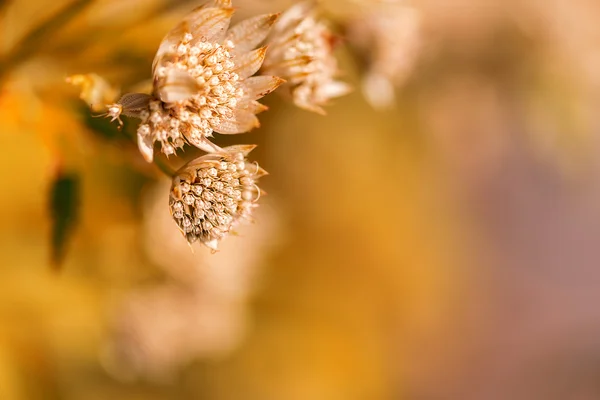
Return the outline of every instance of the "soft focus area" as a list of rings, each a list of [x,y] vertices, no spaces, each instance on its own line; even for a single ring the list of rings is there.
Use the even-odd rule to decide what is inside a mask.
[[[322,115],[297,108],[284,93],[274,92],[263,99],[269,110],[259,115],[261,127],[243,135],[214,135],[217,145],[258,144],[251,156],[271,175],[261,178],[262,197],[253,219],[224,240],[216,255],[203,246],[189,246],[169,214],[169,180],[156,165],[145,163],[131,137],[136,123],[125,117],[122,129],[80,99],[81,88],[65,80],[76,74],[96,74],[120,90],[151,85],[153,57],[164,35],[202,0],[0,0],[0,400],[174,400],[600,400],[600,3],[596,0],[416,0],[410,1],[322,0],[321,15],[335,32],[340,79],[353,85],[353,93],[330,101]],[[235,19],[287,9],[294,2],[281,0],[234,0]],[[203,152],[188,146],[177,157],[159,159],[175,168]]]

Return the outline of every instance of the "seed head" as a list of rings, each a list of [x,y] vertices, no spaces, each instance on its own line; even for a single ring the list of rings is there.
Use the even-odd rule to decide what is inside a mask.
[[[225,148],[218,152],[206,155],[192,161],[178,171],[173,179],[170,195],[169,204],[171,214],[180,229],[190,244],[198,241],[216,251],[219,243],[241,219],[250,219],[252,211],[261,193],[255,181],[267,173],[256,164],[247,162],[246,156],[255,146],[240,145]]]
[[[287,81],[286,85],[296,105],[307,110],[325,114],[322,106],[327,104],[331,98],[339,97],[350,92],[350,86],[344,82],[335,80],[339,72],[337,62],[333,52],[336,39],[325,23],[317,18],[316,4],[311,1],[299,3],[287,10],[276,23],[270,36],[267,41],[269,49],[261,71],[283,77]]]
[[[137,132],[139,149],[147,161],[152,162],[154,142],[160,142],[163,153],[170,155],[187,143],[209,152],[222,150],[207,139],[214,133],[235,134],[246,132],[259,126],[256,114],[266,109],[257,100],[272,91],[284,81],[274,76],[253,76],[263,63],[266,48],[254,49],[267,35],[278,15],[274,14],[258,16],[242,22],[228,30],[233,11],[230,0],[218,0],[213,3],[196,9],[166,35],[159,47],[153,63],[153,94],[147,97],[145,108],[130,110],[122,102],[123,114],[139,117],[141,121]]]

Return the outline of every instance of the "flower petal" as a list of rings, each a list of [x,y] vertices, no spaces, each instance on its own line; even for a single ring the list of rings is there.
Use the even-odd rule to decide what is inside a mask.
[[[195,9],[189,14],[165,36],[160,45],[153,62],[153,73],[167,54],[173,52],[177,43],[181,41],[186,33],[192,34],[196,42],[200,40],[219,41],[223,39],[229,25],[231,17],[234,11],[232,8],[209,7],[202,6]]]
[[[244,95],[251,100],[255,100],[260,98],[268,94],[274,90],[280,85],[286,81],[278,77],[274,76],[253,76],[242,81],[242,85],[244,90]]]
[[[225,153],[234,154],[242,153],[241,154],[245,157],[253,150],[258,146],[253,144],[251,145],[245,144],[243,145],[234,145],[226,147],[225,147],[221,150]]]
[[[225,134],[237,134],[247,132],[251,130],[260,126],[260,124],[256,115],[248,111],[238,110],[234,115],[234,116],[228,119],[224,119],[217,125],[213,126],[213,130],[218,133]]]
[[[214,0],[215,6],[223,8],[228,8],[232,7],[232,3],[231,0]]]
[[[238,56],[234,58],[235,69],[234,70],[239,76],[240,78],[245,79],[255,74],[260,68],[264,60],[266,54],[267,46],[255,50]]]
[[[254,100],[253,100],[248,103],[249,104],[241,105],[240,107],[245,110],[254,114],[258,114],[265,111],[269,109],[267,106],[260,103]]]
[[[319,88],[319,96],[322,96],[326,98],[333,98],[343,96],[353,91],[353,89],[351,85],[341,81],[332,81]]]
[[[300,21],[304,19],[310,15],[310,13],[315,11],[316,7],[316,1],[305,1],[296,4],[291,7],[284,12],[274,28],[275,31],[282,31],[287,29],[295,25]]]
[[[211,142],[203,136],[199,137],[185,136],[188,143],[200,149],[209,153],[213,153],[223,151],[220,147]]]
[[[226,36],[226,40],[231,40],[236,47],[230,52],[234,54],[241,54],[253,49],[265,39],[273,25],[279,16],[279,14],[265,14],[244,20],[230,29]]]
[[[185,18],[190,29],[189,32],[194,38],[191,43],[195,43],[199,41],[204,40],[211,42],[219,42],[224,39],[232,17],[234,10],[233,8],[214,8],[209,8],[203,9],[196,15],[190,15],[190,18]]]
[[[140,152],[144,158],[148,163],[152,163],[153,159],[153,151],[154,153],[153,146],[154,142],[152,136],[153,135],[141,135],[139,132],[137,135],[137,141],[138,147]]]
[[[165,78],[161,79],[157,89],[157,94],[160,100],[166,103],[176,102],[185,100],[198,93],[199,87],[197,81],[185,70],[174,68],[168,68]]]

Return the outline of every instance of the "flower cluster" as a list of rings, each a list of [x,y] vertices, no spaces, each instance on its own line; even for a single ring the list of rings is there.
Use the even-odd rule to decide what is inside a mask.
[[[173,180],[170,195],[169,205],[172,216],[190,244],[199,241],[213,250],[217,250],[218,241],[224,237],[241,219],[249,219],[261,192],[256,184],[256,180],[267,173],[256,164],[252,164],[247,161],[246,156],[255,146],[242,146],[229,146],[219,152],[208,154],[192,161],[178,171]]]
[[[275,24],[268,41],[270,48],[262,68],[262,72],[276,74],[287,80],[287,87],[296,105],[307,110],[324,114],[323,106],[327,104],[330,99],[344,95],[350,92],[350,85],[334,79],[339,74],[337,61],[333,54],[333,49],[336,39],[325,23],[317,18],[316,4],[312,2],[301,2],[287,10]]]
[[[172,156],[188,144],[208,153],[190,162],[173,174],[169,206],[172,217],[189,243],[199,242],[214,250],[241,219],[249,219],[261,192],[255,180],[267,173],[257,165],[248,162],[245,157],[255,146],[234,146],[222,148],[212,141],[213,133],[226,134],[245,133],[259,126],[258,114],[268,108],[257,101],[282,85],[295,105],[306,110],[324,114],[324,107],[334,98],[349,93],[350,85],[337,79],[339,73],[338,64],[333,52],[338,40],[318,11],[317,3],[313,1],[297,3],[282,14],[265,14],[248,18],[229,28],[234,11],[230,0],[213,0],[194,10],[168,32],[160,44],[152,64],[152,88],[145,93],[126,93],[118,101],[106,106],[106,115],[121,124],[122,115],[142,120],[137,127],[137,143],[140,153],[147,162],[154,162],[155,146],[166,156]],[[82,98],[97,110],[102,100],[114,101],[118,93],[100,77],[89,74],[71,77],[70,82],[83,86]],[[381,51],[389,54],[389,47]]]
[[[162,152],[167,155],[171,155],[188,143],[208,152],[219,151],[218,147],[208,140],[212,133],[233,134],[243,133],[259,126],[256,114],[266,109],[256,101],[279,86],[283,81],[275,76],[253,76],[261,66],[265,56],[266,48],[254,48],[264,40],[276,18],[276,14],[262,15],[240,23],[228,30],[233,11],[230,1],[220,1],[208,6],[203,6],[195,10],[167,34],[160,45],[153,63],[153,91],[152,95],[140,94],[128,94],[117,103],[109,107],[109,115],[116,119],[122,114],[142,119],[137,131],[139,149],[149,163],[153,160],[154,143],[159,141]]]

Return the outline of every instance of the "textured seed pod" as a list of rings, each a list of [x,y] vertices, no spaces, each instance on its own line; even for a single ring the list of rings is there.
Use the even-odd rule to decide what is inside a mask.
[[[137,132],[139,150],[148,162],[152,162],[154,143],[159,142],[163,153],[172,155],[187,142],[192,145],[208,152],[215,152],[221,149],[208,140],[214,132],[225,134],[235,134],[247,132],[259,126],[257,114],[267,108],[256,101],[279,86],[284,81],[276,76],[252,76],[258,71],[264,60],[266,47],[255,49],[265,38],[278,16],[274,14],[263,15],[248,19],[228,29],[234,11],[229,0],[218,0],[194,10],[167,34],[160,45],[153,63],[153,94],[147,97],[144,110],[139,108],[140,102],[135,102],[135,110],[120,102],[109,107],[109,115],[115,120],[121,113],[142,119]]]
[[[253,145],[229,146],[218,152],[205,155],[194,160],[187,164],[178,171],[173,179],[170,193],[169,204],[171,215],[190,244],[198,241],[212,249],[217,251],[218,242],[228,234],[234,226],[244,219],[251,219],[251,214],[261,193],[255,181],[267,173],[255,163],[249,163],[246,159],[247,154],[256,146]]]

